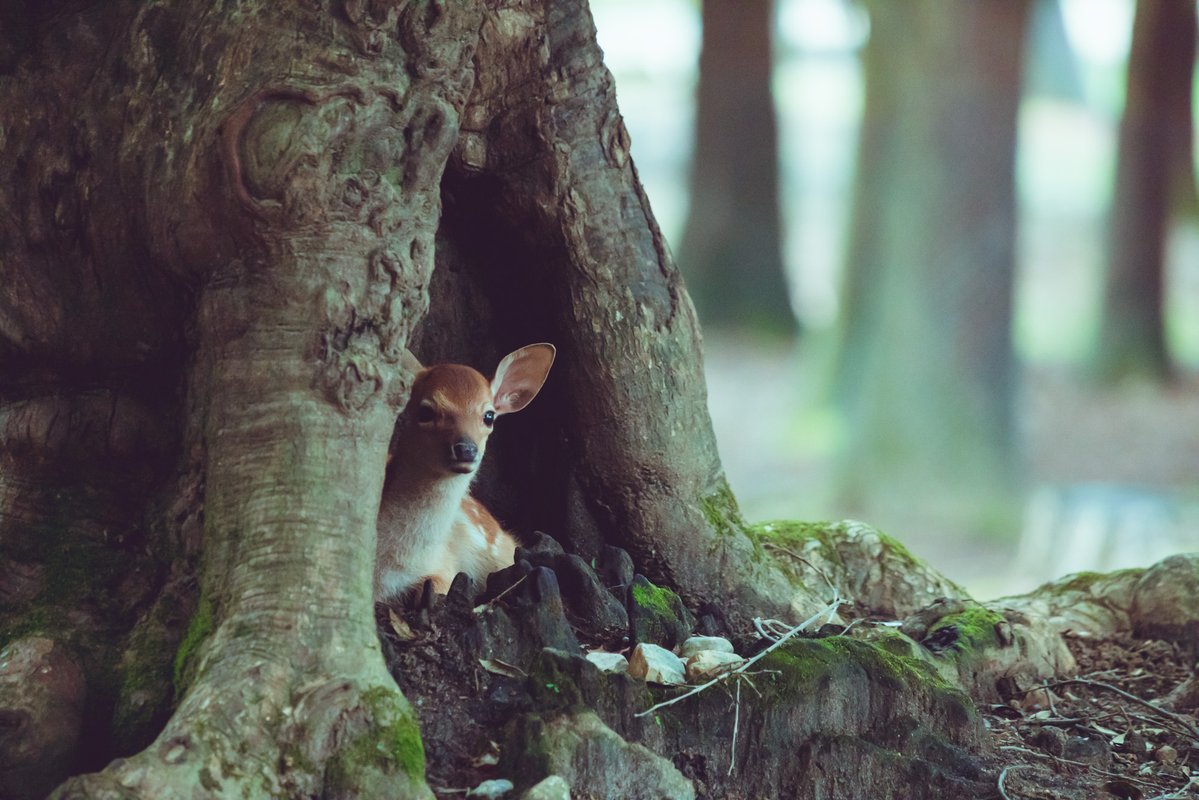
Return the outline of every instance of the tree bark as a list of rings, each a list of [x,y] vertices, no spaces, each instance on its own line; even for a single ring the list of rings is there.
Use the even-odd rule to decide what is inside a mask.
[[[202,481],[203,530],[197,607],[174,662],[178,703],[168,724],[146,751],[60,789],[61,797],[206,794],[324,794],[331,796],[425,796],[419,729],[379,658],[369,594],[375,519],[387,445],[404,376],[397,365],[409,331],[424,310],[439,204],[439,182],[468,90],[480,7],[350,2],[336,7],[244,3],[236,12],[159,3],[71,5],[33,31],[32,45],[11,63],[3,105],[24,110],[4,127],[10,194],[6,201],[2,350],[9,392],[26,391],[24,414],[54,433],[53,405],[88,375],[117,402],[122,384],[165,361],[168,389],[183,386],[185,405],[157,404],[147,416],[176,410],[176,454]],[[30,488],[6,470],[9,508],[60,487],[61,462],[47,487]],[[99,432],[102,443],[114,437],[115,411]],[[105,684],[97,669],[88,679],[93,693]],[[121,507],[135,519],[146,510]]]
[[[703,322],[707,327],[748,328],[790,335],[796,330],[782,255],[782,227],[779,193],[778,133],[772,88],[774,0],[704,0],[695,130],[695,150],[692,158],[689,212],[678,257]]]
[[[1011,482],[1013,365],[1010,324],[1015,238],[1014,156],[1022,42],[1027,2],[959,4],[871,2],[872,34],[865,53],[866,101],[859,151],[837,390],[850,427],[841,476],[843,496],[857,507],[909,505],[912,497],[934,493],[948,514],[969,514],[1002,501]]]
[[[1164,321],[1165,249],[1168,225],[1177,210],[1186,208],[1194,194],[1194,168],[1191,162],[1191,104],[1196,42],[1195,6],[1182,0],[1140,0],[1136,7],[1128,69],[1125,108],[1120,128],[1103,307],[1093,367],[1099,380],[1110,384],[1135,375],[1162,382],[1172,375]]]
[[[628,157],[628,139],[584,3],[359,2],[185,6],[163,2],[64,2],[2,35],[0,104],[13,112],[1,129],[0,366],[3,645],[44,630],[79,647],[88,698],[81,725],[105,743],[72,764],[77,771],[146,749],[63,786],[58,796],[426,796],[419,728],[379,658],[370,597],[374,531],[388,440],[408,383],[400,358],[433,293],[435,307],[416,344],[423,358],[457,347],[458,360],[540,338],[560,345],[560,377],[501,450],[492,485],[520,521],[546,525],[586,555],[613,541],[630,547],[641,570],[697,599],[726,602],[729,616],[813,601],[754,551],[724,481],[706,413],[695,317]]]

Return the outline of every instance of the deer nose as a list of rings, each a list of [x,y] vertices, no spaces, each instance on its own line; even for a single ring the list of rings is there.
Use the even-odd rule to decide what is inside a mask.
[[[452,446],[452,454],[455,461],[463,463],[472,463],[478,458],[478,448],[475,443],[466,439],[455,442]]]

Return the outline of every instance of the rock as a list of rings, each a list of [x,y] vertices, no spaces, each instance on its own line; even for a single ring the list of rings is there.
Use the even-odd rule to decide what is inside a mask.
[[[1199,595],[1199,552],[1170,556],[1146,570],[1136,584],[1133,596],[1132,619],[1135,636],[1147,638],[1157,638],[1182,643],[1194,657],[1199,655],[1199,604],[1192,600]]]
[[[734,653],[711,650],[698,652],[686,660],[686,676],[689,683],[701,683],[706,682],[717,676],[733,669],[745,661],[742,657]]]
[[[648,643],[640,643],[635,648],[629,660],[628,675],[649,682],[667,685],[676,685],[685,683],[684,662],[667,649]]]
[[[607,725],[620,725],[620,734],[648,745],[643,739],[645,732],[658,727],[657,721],[649,717],[636,718],[635,713],[651,706],[655,702],[651,685],[626,673],[604,673],[585,657],[545,647],[528,664],[528,685],[535,708],[547,718],[558,712],[566,714],[583,705],[595,711]]]
[[[72,654],[60,643],[45,637],[28,637],[11,642],[0,651],[0,797],[20,800],[43,797],[69,774],[72,767],[71,756],[80,737],[86,691],[85,675]]]
[[[518,563],[525,560],[532,566],[552,566],[555,558],[564,554],[564,550],[561,544],[545,533],[536,530],[527,546],[517,546],[514,561]]]
[[[1048,725],[1043,725],[1028,739],[1029,743],[1049,754],[1055,756],[1061,756],[1064,750],[1065,745],[1069,737],[1064,731],[1056,727]]]
[[[684,641],[679,650],[679,656],[685,660],[701,651],[712,651],[728,653],[734,653],[733,644],[726,638],[714,636],[693,636]]]
[[[1163,745],[1154,752],[1154,758],[1158,763],[1169,766],[1175,764],[1178,759],[1178,751],[1173,747],[1169,745]]]
[[[520,606],[532,606],[532,615],[526,620],[532,628],[531,635],[540,645],[576,653],[580,646],[567,620],[557,578],[553,570],[546,567],[535,567],[521,586],[514,589],[510,596],[516,595],[515,603]],[[519,626],[521,619],[527,618],[513,615]]]
[[[601,672],[610,673],[628,673],[629,661],[625,656],[619,653],[601,652],[593,652],[586,655],[586,659],[597,666]]]
[[[579,628],[605,636],[624,632],[628,627],[628,617],[624,605],[603,587],[597,574],[581,557],[571,554],[560,554],[554,558],[553,567],[558,576],[567,608],[571,616],[579,622]]]
[[[635,572],[633,561],[628,552],[621,548],[605,545],[601,549],[597,564],[597,571],[604,584],[618,599],[623,598],[628,586],[632,583]]]
[[[656,586],[642,575],[636,575],[631,584],[627,599],[631,641],[652,643],[667,648],[674,648],[687,639],[691,630],[687,620],[688,614],[680,598],[671,590]]]
[[[1165,699],[1163,705],[1169,709],[1181,712],[1189,712],[1199,709],[1199,673],[1192,675],[1176,687]]]
[[[581,710],[546,722],[536,715],[528,715],[517,722],[512,738],[503,749],[508,762],[500,766],[508,773],[536,781],[546,775],[560,776],[576,797],[621,798],[628,800],[695,800],[695,787],[671,762],[639,744],[627,742],[602,722],[593,711]]]
[[[1098,739],[1076,736],[1068,739],[1063,746],[1062,757],[1070,760],[1077,761],[1100,767],[1106,766],[1110,760],[1110,749],[1106,742]]]
[[[499,800],[513,791],[514,785],[511,780],[503,779],[486,780],[466,793],[466,797],[471,798],[481,798],[484,800]]]
[[[571,800],[570,784],[559,775],[551,775],[532,787],[521,796],[521,800]]]
[[[528,574],[532,571],[532,566],[528,560],[518,557],[513,565],[492,573],[486,578],[486,597],[495,598],[527,578]]]

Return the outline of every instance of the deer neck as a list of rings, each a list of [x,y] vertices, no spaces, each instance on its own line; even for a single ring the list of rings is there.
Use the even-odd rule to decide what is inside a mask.
[[[429,550],[444,546],[462,503],[469,491],[473,475],[432,474],[398,458],[392,464],[385,482],[379,517],[380,548],[385,549],[395,558],[406,564]]]

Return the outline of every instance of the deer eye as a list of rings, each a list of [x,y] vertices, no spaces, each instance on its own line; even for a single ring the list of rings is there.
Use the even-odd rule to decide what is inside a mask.
[[[434,410],[431,406],[422,404],[417,410],[416,421],[423,424],[434,422],[436,415]]]
[[[487,410],[483,416],[483,420],[484,424],[488,427],[492,427],[494,423],[495,417],[495,412],[491,410]]]

